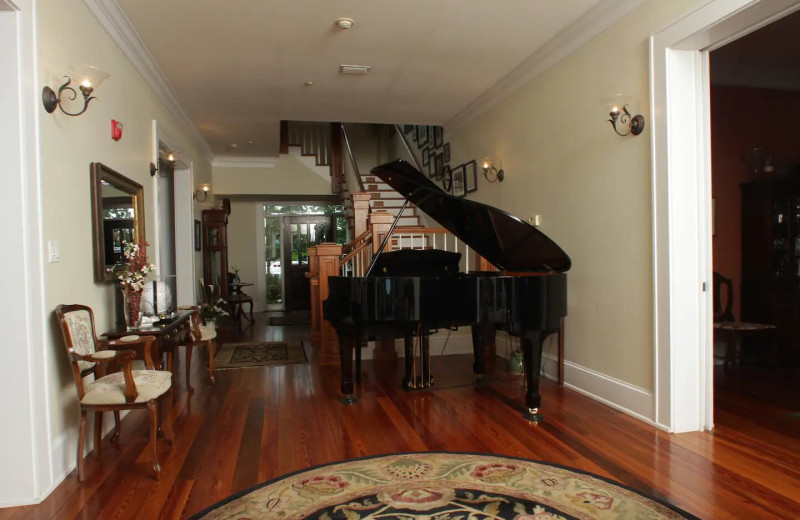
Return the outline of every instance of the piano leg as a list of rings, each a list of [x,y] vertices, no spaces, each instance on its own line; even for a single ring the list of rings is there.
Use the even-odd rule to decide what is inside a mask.
[[[403,390],[411,390],[417,387],[414,379],[415,375],[413,374],[414,366],[414,335],[408,335],[404,337],[404,346],[405,356],[404,360],[405,368],[405,375],[402,384]]]
[[[431,387],[433,383],[433,378],[430,372],[431,363],[430,360],[429,334],[423,332],[421,339],[421,357],[420,355],[421,373],[422,377],[420,387],[425,388]]]
[[[360,348],[360,334],[341,331],[340,329],[339,334],[340,364],[341,374],[341,388],[342,396],[339,400],[345,404],[352,404],[358,400],[353,395],[354,390],[353,377],[353,348]]]
[[[491,326],[491,331],[494,332],[494,329],[492,325],[484,323],[476,323],[471,326],[472,339],[474,360],[473,365],[473,372],[479,380],[482,380],[485,370],[484,356],[485,352],[485,343],[487,335]]]
[[[539,392],[539,387],[541,364],[543,341],[547,335],[538,330],[529,330],[519,335],[522,346],[527,390],[525,397],[525,405],[526,409],[523,415],[526,419],[536,422],[542,419],[539,409],[541,405],[541,396]]]

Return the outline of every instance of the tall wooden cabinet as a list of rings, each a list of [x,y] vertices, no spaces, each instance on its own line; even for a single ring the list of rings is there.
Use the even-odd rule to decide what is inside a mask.
[[[779,362],[797,362],[800,328],[800,184],[791,179],[768,179],[746,183],[741,186],[742,194],[742,281],[741,285],[742,321],[777,325],[775,337]]]
[[[227,274],[228,270],[228,252],[227,229],[228,217],[230,213],[230,204],[228,199],[222,199],[222,209],[202,210],[203,238],[203,263],[204,281],[206,285],[212,284],[219,287],[221,297],[227,300],[228,292]]]

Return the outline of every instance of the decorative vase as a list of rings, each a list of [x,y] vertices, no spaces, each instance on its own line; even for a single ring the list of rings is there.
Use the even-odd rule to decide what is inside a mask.
[[[524,373],[523,358],[523,354],[520,352],[513,352],[508,360],[509,372],[513,375],[520,375]]]
[[[127,331],[135,330],[139,327],[141,316],[142,291],[122,291],[123,297],[123,311],[125,324]]]

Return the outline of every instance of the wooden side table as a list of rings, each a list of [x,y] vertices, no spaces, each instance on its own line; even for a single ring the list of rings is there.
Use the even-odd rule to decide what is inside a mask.
[[[146,326],[130,331],[123,326],[119,326],[103,333],[102,336],[114,341],[115,346],[124,345],[119,339],[125,336],[135,335],[153,338],[150,350],[156,369],[162,369],[162,358],[165,353],[167,357],[166,370],[173,372],[173,361],[175,348],[183,342],[189,334],[191,311],[177,311],[175,317],[167,322],[154,324],[150,326]],[[132,341],[128,348],[139,348]]]

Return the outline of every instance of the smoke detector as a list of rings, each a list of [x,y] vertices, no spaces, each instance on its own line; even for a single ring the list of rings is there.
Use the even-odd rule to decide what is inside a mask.
[[[347,75],[367,75],[370,71],[372,66],[356,65],[340,65],[340,74]]]
[[[339,29],[344,30],[350,29],[353,25],[354,24],[354,20],[349,18],[341,18],[337,20],[336,20],[335,24]]]

